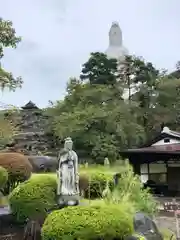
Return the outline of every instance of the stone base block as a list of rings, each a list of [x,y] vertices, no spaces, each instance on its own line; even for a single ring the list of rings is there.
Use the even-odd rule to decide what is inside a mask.
[[[61,195],[57,197],[57,202],[59,207],[61,208],[69,206],[74,206],[79,205],[79,195]]]

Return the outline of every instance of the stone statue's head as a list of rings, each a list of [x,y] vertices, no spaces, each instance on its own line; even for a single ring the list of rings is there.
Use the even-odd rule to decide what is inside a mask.
[[[72,150],[73,144],[72,139],[69,137],[65,139],[64,148],[68,150]]]

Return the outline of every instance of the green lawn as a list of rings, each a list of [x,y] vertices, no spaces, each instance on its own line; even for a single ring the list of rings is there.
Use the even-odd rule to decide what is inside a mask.
[[[124,167],[123,166],[119,166],[109,167],[97,165],[96,166],[92,165],[91,165],[87,167],[83,166],[85,165],[80,165],[79,167],[79,171],[81,174],[85,174],[88,173],[86,174],[97,173],[105,173],[110,174],[114,175],[113,174],[122,172],[124,169]],[[52,175],[56,175],[56,172],[52,173],[33,173],[32,176],[39,174],[45,174]]]

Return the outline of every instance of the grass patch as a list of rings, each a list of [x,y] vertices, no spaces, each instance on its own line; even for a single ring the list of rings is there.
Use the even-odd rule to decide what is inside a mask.
[[[87,167],[84,165],[79,165],[79,174],[82,175],[90,176],[96,174],[106,174],[110,176],[113,176],[114,174],[123,172],[125,170],[125,166],[110,166],[95,165],[91,165]],[[32,173],[31,178],[33,178],[38,175],[46,175],[55,176],[53,177],[57,178],[57,173],[55,172],[48,173],[50,172],[46,173]]]
[[[175,235],[171,230],[167,229],[160,229],[160,231],[162,234],[164,238],[164,240],[176,240],[176,236]]]
[[[79,168],[79,172],[80,174],[84,174],[88,173],[86,174],[98,173],[102,173],[113,174],[121,172],[124,170],[124,167],[110,167],[95,165],[95,166],[93,165],[86,167],[84,165],[80,165]],[[49,172],[47,173],[33,173],[32,176],[42,174],[40,175],[45,174],[52,175],[56,175],[56,172],[49,173]]]

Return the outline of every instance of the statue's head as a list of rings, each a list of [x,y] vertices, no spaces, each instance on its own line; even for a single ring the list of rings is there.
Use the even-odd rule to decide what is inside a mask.
[[[64,148],[68,150],[72,150],[73,144],[72,139],[69,137],[65,139]]]

